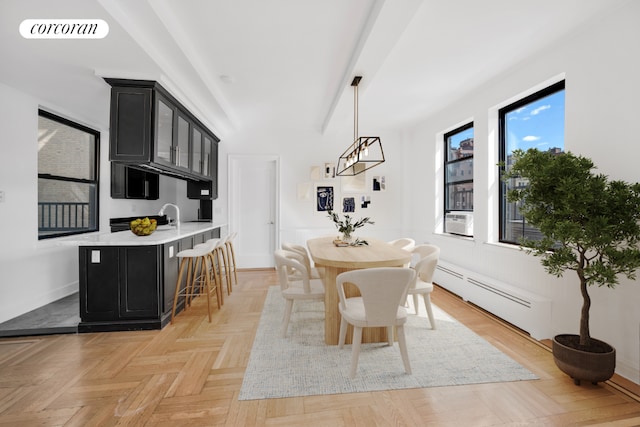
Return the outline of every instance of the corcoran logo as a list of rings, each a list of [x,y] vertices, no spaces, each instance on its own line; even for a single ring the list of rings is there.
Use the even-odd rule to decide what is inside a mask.
[[[24,38],[33,39],[100,39],[106,37],[109,31],[109,26],[104,20],[98,19],[28,19],[21,22],[19,29],[20,33]]]

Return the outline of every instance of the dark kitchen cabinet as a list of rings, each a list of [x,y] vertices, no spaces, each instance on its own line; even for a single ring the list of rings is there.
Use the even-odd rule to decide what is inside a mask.
[[[183,179],[212,180],[217,177],[217,162],[213,163],[213,144],[219,143],[219,139],[166,90],[155,81],[118,79],[106,78],[111,87],[111,110],[110,161],[136,165],[139,168],[146,169]]]
[[[81,247],[79,252],[81,290],[80,294],[81,310],[81,318],[83,322],[100,321],[145,319],[159,317],[157,293],[159,261],[156,246],[129,246],[117,247],[102,246],[98,247]]]
[[[111,197],[115,199],[138,199],[157,200],[159,197],[159,176],[157,173],[149,172],[132,167],[127,166],[121,163],[111,162]]]
[[[177,255],[181,250],[188,249],[213,237],[219,237],[219,229],[214,229],[159,245],[127,246],[83,246],[79,247],[80,317],[79,332],[89,332],[152,329],[160,329],[169,323],[171,314],[180,261]],[[179,301],[177,312],[183,311],[184,301]],[[180,287],[184,289],[186,282],[186,275],[182,279]]]
[[[187,180],[187,197],[191,199],[195,199],[210,200],[218,198],[218,189],[217,174],[214,175],[212,171],[217,171],[218,165],[218,143],[214,141],[210,140],[205,137],[203,144],[203,156],[204,172],[209,174],[210,180]]]

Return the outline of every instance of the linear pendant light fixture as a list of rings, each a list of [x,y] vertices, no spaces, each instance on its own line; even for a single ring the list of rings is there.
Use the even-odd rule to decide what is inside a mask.
[[[354,141],[344,152],[339,158],[337,168],[337,176],[350,176],[357,175],[367,170],[384,162],[385,161],[384,154],[382,149],[380,137],[358,137],[358,85],[362,77],[357,75],[353,80],[351,84],[354,88]]]

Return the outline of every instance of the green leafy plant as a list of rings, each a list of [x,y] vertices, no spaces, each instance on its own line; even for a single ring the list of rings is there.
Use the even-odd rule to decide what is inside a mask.
[[[526,187],[509,190],[507,194],[507,201],[520,203],[520,212],[529,224],[539,229],[543,236],[541,240],[522,239],[520,243],[523,248],[534,255],[541,257],[541,263],[547,272],[560,278],[566,270],[576,271],[583,300],[580,322],[580,346],[588,351],[592,343],[589,326],[589,313],[591,302],[587,286],[595,285],[613,288],[619,283],[619,274],[635,280],[635,272],[640,266],[640,184],[608,179],[605,175],[591,172],[595,167],[590,159],[567,152],[559,154],[531,149],[527,151],[517,150],[513,152],[513,163],[503,176],[504,181],[519,178],[528,180]]]
[[[342,233],[345,238],[349,238],[356,229],[362,227],[366,224],[374,224],[370,217],[366,217],[362,218],[357,221],[353,222],[353,219],[347,214],[344,215],[344,220],[341,220],[338,214],[332,211],[328,211],[328,216],[331,218],[339,232]],[[367,244],[366,242],[363,244]]]

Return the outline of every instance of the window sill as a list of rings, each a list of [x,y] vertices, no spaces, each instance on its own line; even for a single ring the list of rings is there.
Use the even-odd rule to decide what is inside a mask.
[[[435,232],[434,234],[438,236],[454,238],[460,240],[468,241],[472,242],[476,240],[475,239],[474,236],[466,236],[457,234],[449,233]]]

